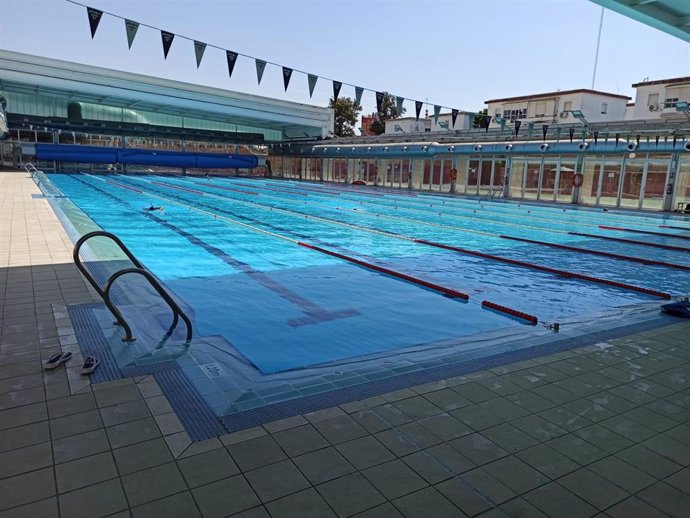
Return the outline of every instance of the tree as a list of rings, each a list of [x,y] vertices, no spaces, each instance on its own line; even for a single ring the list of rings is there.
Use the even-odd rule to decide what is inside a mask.
[[[400,113],[398,113],[396,100],[393,94],[385,93],[381,105],[381,111],[378,115],[378,119],[372,123],[369,129],[373,133],[377,135],[384,133],[385,129],[385,121],[398,118],[406,112],[406,108],[402,107]]]
[[[358,120],[359,115],[362,109],[354,100],[348,97],[341,97],[335,100],[332,97],[329,102],[329,108],[334,109],[334,134],[338,137],[344,137],[355,136],[354,127]]]
[[[473,124],[473,128],[486,128],[486,121],[488,114],[488,107],[474,114]]]

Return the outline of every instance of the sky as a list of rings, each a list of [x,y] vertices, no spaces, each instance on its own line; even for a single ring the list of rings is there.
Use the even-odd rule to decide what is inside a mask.
[[[85,0],[89,6],[240,53],[328,78],[405,97],[408,114],[414,114],[414,100],[428,101],[430,113],[434,104],[473,112],[484,108],[484,102],[489,99],[576,88],[590,88],[601,8],[587,0]],[[123,20],[105,14],[92,41],[85,8],[62,0],[3,0],[0,10],[0,48],[42,56],[324,106],[332,94],[332,82],[319,78],[313,97],[309,98],[306,75],[294,71],[288,91],[284,93],[281,68],[268,65],[261,84],[257,85],[254,60],[240,57],[229,79],[224,51],[207,47],[201,66],[197,70],[192,41],[176,38],[165,61],[159,32],[141,25],[131,50],[128,50]],[[634,82],[687,75],[687,64],[690,60],[690,44],[607,10],[604,19],[595,89],[632,96]],[[366,114],[375,110],[375,93],[366,91],[362,103]],[[354,97],[354,87],[344,85],[340,95]]]

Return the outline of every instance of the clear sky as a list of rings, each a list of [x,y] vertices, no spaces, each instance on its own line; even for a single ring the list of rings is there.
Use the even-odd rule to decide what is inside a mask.
[[[469,111],[482,109],[486,99],[591,86],[594,55],[601,8],[587,0],[86,0],[93,7],[252,56],[363,87]],[[306,76],[294,72],[288,92],[284,93],[280,68],[268,66],[261,84],[257,87],[254,61],[239,57],[232,79],[228,78],[224,52],[208,47],[199,70],[196,66],[192,42],[176,38],[166,62],[163,58],[160,32],[141,26],[132,48],[128,51],[123,20],[104,15],[95,38],[91,40],[85,8],[60,0],[3,0],[0,7],[0,48],[302,102],[325,105],[333,90],[330,81],[319,80],[313,99],[309,101]],[[633,96],[631,84],[647,77],[654,79],[688,75],[690,44],[606,10],[595,89]],[[367,113],[375,107],[374,93],[365,92],[363,104]],[[353,87],[344,86],[341,95],[354,97]],[[415,104],[406,101],[407,112],[413,114]]]

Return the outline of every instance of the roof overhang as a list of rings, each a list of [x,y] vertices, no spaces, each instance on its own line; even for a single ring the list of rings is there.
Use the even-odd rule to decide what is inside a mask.
[[[690,1],[686,0],[589,0],[595,3],[625,16],[660,30],[690,43]]]
[[[279,131],[289,136],[303,137],[308,135],[314,137],[326,137],[333,124],[333,111],[328,108],[275,99],[125,72],[0,50],[0,89],[10,92],[32,93],[74,101],[112,106],[121,108],[196,118],[225,123]]]

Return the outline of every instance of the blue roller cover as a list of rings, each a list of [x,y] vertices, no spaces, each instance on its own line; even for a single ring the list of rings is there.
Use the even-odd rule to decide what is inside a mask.
[[[255,168],[258,164],[258,158],[253,155],[235,155],[216,153],[201,153],[125,148],[127,149],[90,146],[36,143],[36,157],[40,160],[52,160],[68,162],[95,163],[105,163],[112,164],[116,163],[187,168]]]

